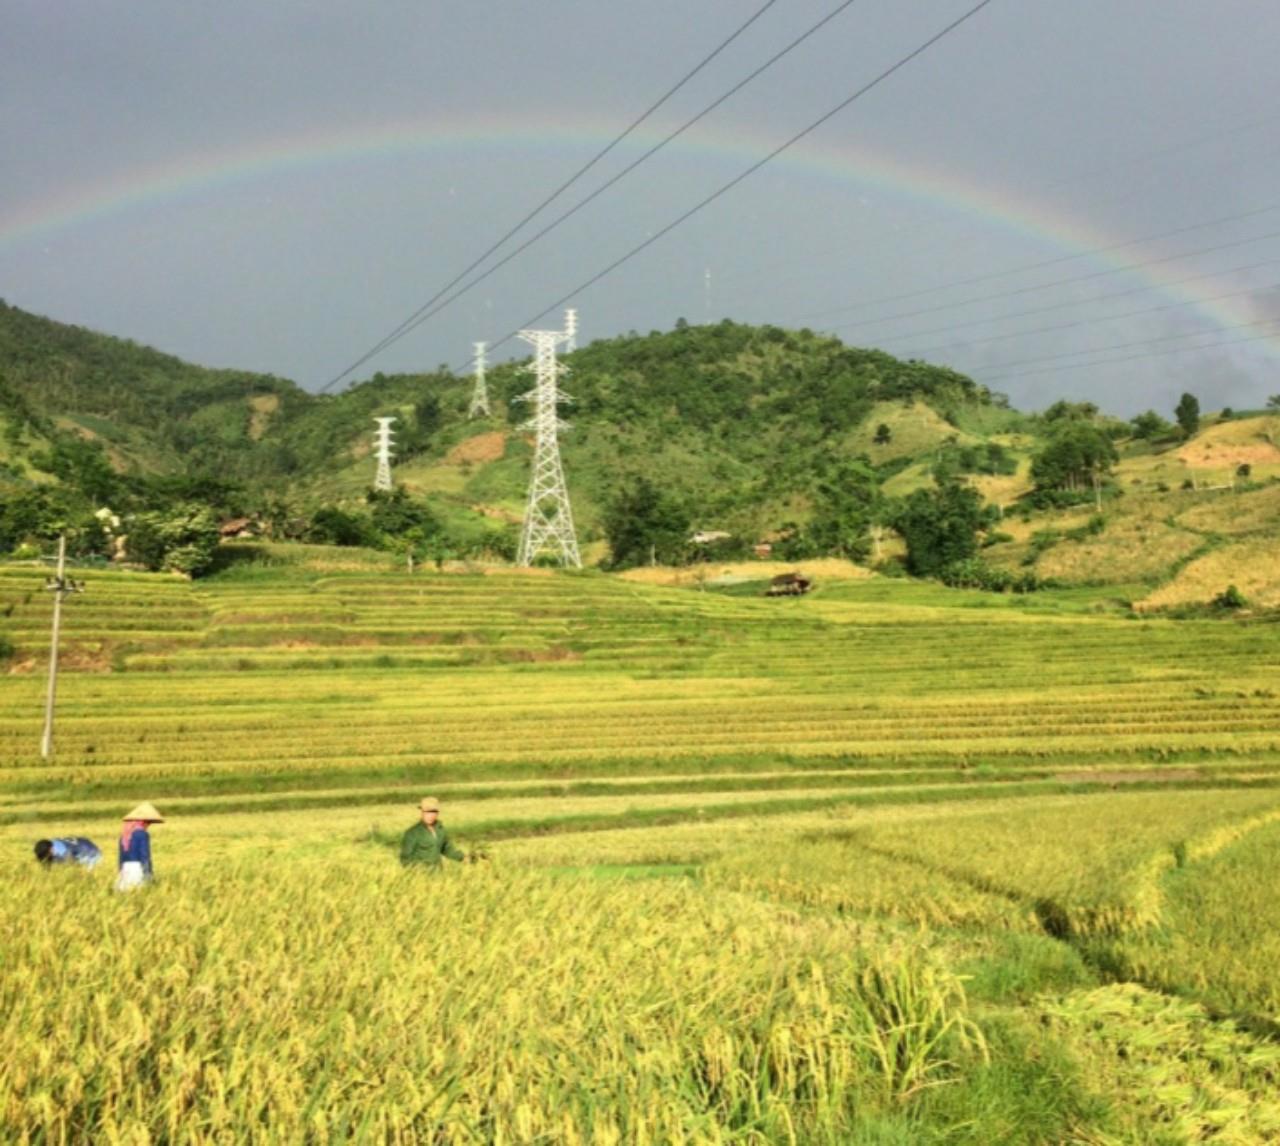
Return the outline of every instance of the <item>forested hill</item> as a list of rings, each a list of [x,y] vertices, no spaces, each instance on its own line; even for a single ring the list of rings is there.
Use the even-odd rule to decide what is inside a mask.
[[[444,372],[374,377],[333,396],[309,395],[290,381],[246,372],[202,368],[136,344],[55,322],[0,303],[0,415],[10,476],[39,479],[48,469],[50,443],[71,437],[100,445],[117,473],[202,473],[254,485],[292,486],[304,497],[340,497],[362,493],[373,416],[395,414],[399,462],[427,468],[473,436],[496,433],[511,440],[498,459],[478,449],[466,476],[496,467],[469,492],[456,483],[426,480],[424,492],[467,502],[502,501],[517,493],[523,479],[515,472],[524,444],[512,431],[530,412],[517,398],[533,384],[522,364],[505,364],[489,371],[494,414],[487,423],[466,420],[471,380]],[[831,456],[865,447],[863,425],[878,403],[923,404],[937,421],[959,426],[977,410],[999,411],[1001,403],[964,376],[812,334],[726,322],[595,342],[570,356],[564,386],[576,399],[564,412],[575,428],[563,441],[585,499],[586,516],[623,474],[642,471],[706,496],[732,485],[732,500],[741,500],[746,485],[800,493]]]
[[[1280,568],[1273,563],[1280,501],[1280,394],[1263,410],[1201,412],[1194,394],[1184,393],[1171,422],[1152,410],[1124,422],[1087,403],[1060,402],[1027,416],[961,374],[803,331],[725,322],[597,341],[566,356],[563,454],[578,532],[589,560],[691,560],[694,533],[728,534],[715,544],[743,553],[765,540],[786,560],[828,553],[933,573],[910,539],[921,522],[965,542],[946,564],[979,583],[1115,583],[1149,607],[1178,608],[1223,599],[1280,607]],[[0,304],[0,553],[36,552],[68,524],[78,556],[111,554],[114,542],[93,516],[108,506],[129,536],[130,558],[155,567],[196,568],[208,559],[221,523],[244,516],[275,538],[414,551],[422,556],[512,556],[530,471],[528,362],[504,363],[489,370],[491,415],[468,418],[473,379],[446,371],[371,377],[336,395],[310,395],[291,382],[248,372],[204,369],[132,343],[68,326]],[[395,496],[371,496],[373,417],[395,416]]]
[[[116,469],[160,472],[192,467],[253,472],[271,468],[270,450],[262,444],[272,423],[298,412],[313,399],[290,381],[243,371],[206,369],[141,345],[33,315],[0,301],[0,406],[10,463],[20,459],[22,443],[47,445],[62,433],[101,443]]]

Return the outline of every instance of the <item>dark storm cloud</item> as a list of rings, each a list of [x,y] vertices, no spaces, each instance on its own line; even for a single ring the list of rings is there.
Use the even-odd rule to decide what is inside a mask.
[[[317,386],[397,325],[761,6],[753,0],[587,5],[561,0],[440,5],[391,0],[364,7],[324,0],[194,5],[21,0],[8,6],[0,49],[0,296],[29,309],[154,344],[198,362],[272,371]],[[577,299],[584,339],[723,316],[831,329],[850,342],[898,351],[945,345],[941,359],[1035,407],[1066,393],[1131,413],[1198,384],[1255,405],[1273,389],[1280,340],[1168,353],[1105,349],[1202,327],[1213,342],[1240,336],[1223,328],[1279,313],[1272,279],[1202,254],[1113,279],[1135,290],[1122,309],[1185,303],[1182,317],[1113,319],[1123,304],[1056,280],[1121,261],[1105,253],[1030,277],[999,272],[1267,206],[1276,196],[1279,13],[1245,0],[1170,0],[1157,6],[1000,0],[783,156]],[[863,0],[587,209],[356,374],[465,361],[472,340],[499,337],[662,228],[968,8],[964,0]],[[646,140],[673,129],[838,5],[836,0],[782,0],[657,114]],[[1256,217],[1196,234],[1200,247],[1246,239],[1253,261],[1280,260],[1277,218]],[[1037,301],[1088,321],[1073,330],[1029,333],[1047,320],[1017,316],[1030,300],[994,296],[1034,282]],[[925,319],[892,319],[902,306],[881,301],[927,291],[940,308]],[[563,202],[566,207],[638,152],[622,147]],[[1135,260],[1193,249],[1153,243],[1125,252]],[[1236,288],[1256,293],[1217,307],[1197,300]],[[360,151],[359,141],[391,130],[402,142]],[[55,225],[34,226],[59,203],[79,204]],[[225,178],[189,176],[220,155]],[[1182,288],[1168,284],[1200,272],[1216,276]],[[986,275],[981,287],[939,289]]]

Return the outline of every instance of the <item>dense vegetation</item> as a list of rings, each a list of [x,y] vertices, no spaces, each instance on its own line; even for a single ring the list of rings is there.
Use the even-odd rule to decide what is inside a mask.
[[[444,373],[374,377],[335,396],[312,396],[279,379],[194,367],[142,347],[51,322],[7,306],[0,309],[0,400],[11,447],[7,464],[9,490],[25,507],[0,527],[0,548],[11,548],[31,532],[31,520],[80,517],[104,505],[124,512],[158,512],[197,499],[224,516],[247,514],[267,523],[275,534],[363,544],[389,532],[372,521],[359,482],[334,481],[334,474],[358,467],[374,414],[395,413],[397,466],[410,474],[417,459],[436,459],[476,432],[518,426],[528,411],[518,399],[531,386],[528,372],[514,363],[490,372],[497,417],[487,425],[468,425],[464,416],[470,381]],[[863,420],[884,403],[926,403],[954,424],[970,409],[1004,410],[1001,401],[955,372],[844,345],[809,332],[725,323],[596,342],[572,355],[568,387],[576,396],[564,450],[587,533],[598,532],[640,478],[693,529],[709,524],[743,539],[789,526],[819,502],[814,528],[800,550],[862,553],[866,544],[850,535],[851,522],[880,518],[877,460],[867,455],[871,504],[850,507],[850,490],[840,488]],[[425,491],[439,552],[458,553],[477,546],[501,554],[510,540],[474,523],[484,502],[518,503],[526,475],[519,464],[480,466],[460,491]],[[1000,447],[951,449],[944,464],[952,471],[997,472],[1008,463]],[[633,552],[678,557],[669,540],[646,538]],[[45,474],[59,479],[60,498],[30,496]],[[613,561],[625,564],[632,552],[624,545]]]
[[[1262,503],[1280,468],[1280,418],[1231,410],[1203,416],[1193,395],[1184,393],[1173,422],[1150,410],[1126,423],[1088,403],[1061,401],[1029,416],[955,372],[852,346],[809,332],[725,322],[597,341],[567,357],[570,431],[561,439],[580,538],[590,561],[615,569],[654,562],[678,565],[743,559],[765,543],[785,562],[835,556],[962,586],[1027,592],[1051,581],[1137,583],[1152,601],[1257,608],[1280,603],[1280,573],[1255,559],[1274,531],[1264,514],[1193,505],[1176,493],[1221,490]],[[457,558],[512,559],[529,473],[528,365],[508,362],[490,370],[493,417],[467,419],[471,381],[446,371],[373,377],[337,395],[311,395],[280,379],[195,367],[143,347],[52,322],[0,304],[0,552],[34,553],[69,526],[73,556],[123,557],[143,566],[201,574],[214,568],[218,524],[236,520],[258,535],[342,546],[371,546],[430,563]],[[394,415],[396,493],[385,499],[370,492],[372,417]]]

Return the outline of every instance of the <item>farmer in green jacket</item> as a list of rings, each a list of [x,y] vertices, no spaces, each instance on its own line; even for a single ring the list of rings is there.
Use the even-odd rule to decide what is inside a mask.
[[[439,800],[427,796],[420,801],[420,822],[409,828],[403,836],[400,852],[400,863],[405,867],[422,866],[434,869],[440,869],[443,855],[460,862],[464,859],[464,854],[452,843],[446,830],[439,820]]]

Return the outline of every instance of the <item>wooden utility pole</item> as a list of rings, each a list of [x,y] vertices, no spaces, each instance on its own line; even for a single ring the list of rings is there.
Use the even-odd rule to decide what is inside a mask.
[[[59,538],[57,571],[55,576],[46,580],[45,588],[53,592],[54,596],[48,684],[44,728],[41,746],[41,756],[47,760],[52,754],[53,744],[53,725],[55,704],[62,600],[68,593],[85,591],[83,582],[68,581],[65,576],[66,537],[64,532]]]

